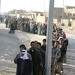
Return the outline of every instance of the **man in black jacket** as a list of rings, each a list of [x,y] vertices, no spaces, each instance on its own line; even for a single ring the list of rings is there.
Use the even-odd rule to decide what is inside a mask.
[[[45,53],[42,49],[41,47],[41,43],[39,42],[37,43],[38,47],[38,48],[42,56],[43,62],[43,67],[40,67],[39,70],[39,75],[44,75],[45,73],[44,74],[45,70]]]
[[[20,54],[20,56],[16,59],[17,63],[16,61],[17,66],[16,75],[31,75],[33,70],[33,65],[32,60],[29,59],[27,51],[25,47],[25,45],[20,45],[20,51],[21,49]]]
[[[32,56],[33,66],[33,75],[38,75],[38,70],[40,66],[44,66],[43,65],[42,61],[43,63],[42,58],[40,51],[37,49],[37,41],[32,41],[31,43],[31,47],[28,51],[31,56]]]
[[[46,51],[46,39],[43,39],[42,43],[43,41],[43,45],[40,47],[44,50],[42,51]]]

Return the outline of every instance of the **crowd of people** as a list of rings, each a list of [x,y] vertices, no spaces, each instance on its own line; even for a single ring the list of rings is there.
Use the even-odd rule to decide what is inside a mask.
[[[30,33],[42,35],[46,35],[47,25],[48,24],[43,23],[45,24],[40,23],[36,23],[35,21],[27,19],[20,19],[18,22],[18,26],[21,31],[29,32]]]
[[[25,46],[26,45],[20,45],[20,53],[15,57],[14,62],[15,63],[17,64],[17,68],[16,75],[45,75],[45,66],[46,68],[45,64],[46,48],[46,43],[47,45],[46,39],[43,39],[42,42],[44,44],[40,44],[42,43],[37,41],[32,41],[31,43],[31,47],[27,50]],[[58,74],[61,75],[61,71],[63,71],[63,63],[67,62],[66,61],[66,55],[68,43],[68,40],[65,33],[62,28],[57,27],[54,23],[53,27],[52,38],[52,53],[51,68],[51,72],[52,74],[50,75],[54,75]],[[36,24],[35,22],[30,22],[30,20],[28,19],[17,19],[19,20],[14,20],[10,21],[10,31],[12,30],[19,29],[19,30],[35,34],[44,35],[46,35],[47,31],[47,24],[43,24],[39,23]]]
[[[46,48],[46,43],[47,45],[46,39],[43,39],[42,41],[42,45],[41,42],[36,41],[32,41],[31,43],[31,47],[27,50],[25,46],[26,45],[21,45],[20,48],[20,53],[15,57],[14,61],[17,65],[17,73],[20,73],[15,75],[45,75],[45,62]],[[61,75],[61,71],[63,71],[63,63],[67,62],[66,61],[66,55],[68,43],[68,39],[66,37],[65,31],[64,33],[63,30],[61,28],[57,28],[55,25],[53,28],[52,44],[52,57],[51,64],[52,62],[51,67],[51,72],[52,74],[50,75],[54,75],[58,74]]]
[[[42,35],[46,35],[47,29],[47,24],[43,23],[45,24],[40,23],[36,23],[36,22],[27,18],[21,18],[17,19],[11,18],[10,19],[6,19],[5,24],[6,24],[6,28],[9,27],[11,31],[12,30],[17,30],[15,29],[19,30],[31,33],[36,34]]]
[[[54,62],[57,62],[53,64],[53,67],[55,67],[57,68],[56,73],[60,74],[61,75],[61,71],[63,71],[63,63],[67,62],[66,61],[66,57],[67,47],[69,43],[67,38],[65,32],[62,32],[64,31],[60,28],[56,28],[56,26],[52,27],[55,29],[53,29],[53,33],[52,46],[53,44],[52,52],[53,56],[52,60],[57,60]],[[53,57],[55,56],[56,58]],[[56,57],[56,56],[57,56],[58,57]],[[58,65],[56,65],[56,64],[57,64]],[[53,68],[53,69],[54,69],[55,68]],[[54,64],[55,64],[55,65],[54,65]]]

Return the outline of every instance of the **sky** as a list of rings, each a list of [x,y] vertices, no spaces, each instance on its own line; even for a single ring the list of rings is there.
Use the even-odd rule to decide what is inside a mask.
[[[46,10],[47,8],[48,10],[49,4],[49,0],[1,0],[1,12],[7,12],[14,9],[23,9],[28,11],[29,10],[42,11]],[[75,0],[59,0],[54,0],[54,7],[63,7],[63,1],[64,1],[64,7],[65,5],[70,6],[75,6]]]

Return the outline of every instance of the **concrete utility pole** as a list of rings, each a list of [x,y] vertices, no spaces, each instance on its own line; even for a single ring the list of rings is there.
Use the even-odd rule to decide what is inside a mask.
[[[1,13],[1,0],[0,1],[0,15]]]
[[[48,20],[47,33],[47,41],[46,54],[45,67],[46,71],[45,75],[51,75],[51,61],[52,49],[52,36],[53,24],[53,20],[54,8],[54,0],[50,0],[49,5],[49,13]]]

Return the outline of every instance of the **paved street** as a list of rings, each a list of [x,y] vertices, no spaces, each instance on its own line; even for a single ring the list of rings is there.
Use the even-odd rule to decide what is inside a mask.
[[[41,36],[27,33],[19,31],[18,29],[15,33],[16,34],[11,34],[7,33],[9,32],[9,29],[4,27],[6,26],[4,24],[0,24],[0,75],[15,75],[16,70],[16,66],[13,61],[13,60],[18,52],[19,52],[19,45],[23,43],[25,44],[28,49],[30,46],[30,42],[33,40],[37,40],[41,42],[42,42],[42,39],[47,37],[43,36]],[[72,30],[73,34],[68,33],[68,31],[65,32],[67,32],[67,36],[69,40],[69,44],[67,52],[67,63],[64,64],[64,75],[75,75],[75,36],[73,31]]]
[[[4,24],[0,24],[0,75],[15,75],[16,70],[16,66],[13,62],[14,57],[15,59],[16,54],[20,53],[19,52],[19,45],[24,44],[25,44],[28,49],[30,46],[30,42],[33,40],[40,40],[38,41],[42,42],[42,40],[44,37],[45,36],[41,36],[35,35],[35,36],[32,34],[27,33],[19,31],[15,31],[17,32],[15,34],[11,34],[7,33],[9,32],[9,29],[4,27],[6,26]]]

